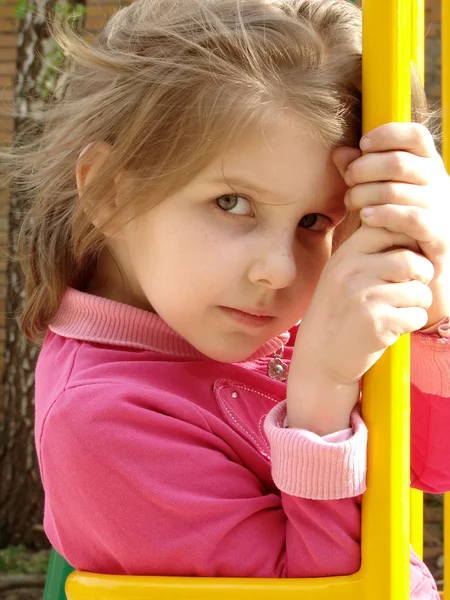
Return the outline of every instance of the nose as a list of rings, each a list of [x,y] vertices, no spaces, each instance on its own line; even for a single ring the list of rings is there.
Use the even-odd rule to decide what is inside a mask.
[[[286,234],[274,240],[266,240],[266,243],[258,245],[258,250],[254,253],[254,257],[248,271],[248,277],[251,283],[264,286],[270,289],[282,289],[288,287],[293,284],[297,276],[297,268],[294,251],[294,242],[291,236]]]

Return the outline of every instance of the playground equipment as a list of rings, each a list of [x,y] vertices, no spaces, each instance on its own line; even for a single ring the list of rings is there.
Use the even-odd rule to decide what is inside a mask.
[[[43,600],[65,600],[64,583],[68,600],[122,600],[129,597],[135,600],[198,600],[209,598],[220,600],[276,600],[380,600],[409,600],[409,545],[411,540],[418,554],[422,554],[422,511],[421,494],[414,491],[411,496],[412,516],[410,527],[410,497],[409,476],[410,468],[409,369],[409,336],[403,336],[363,378],[363,416],[370,430],[368,456],[368,486],[362,502],[362,563],[359,571],[350,576],[308,579],[256,579],[113,576],[74,571],[67,577],[71,569],[61,556],[53,553]],[[410,86],[410,59],[414,60],[423,78],[424,0],[363,0],[363,89],[364,105],[363,126],[364,132],[389,121],[405,122],[410,119],[411,109]],[[442,60],[443,78],[442,83],[444,155],[448,171],[450,167],[450,7],[449,0],[442,0]],[[450,590],[450,550],[445,555],[445,588]],[[450,518],[445,520],[445,540],[450,541]],[[450,514],[450,502],[448,495],[445,500],[446,513]],[[383,89],[384,102],[380,102],[379,90]]]

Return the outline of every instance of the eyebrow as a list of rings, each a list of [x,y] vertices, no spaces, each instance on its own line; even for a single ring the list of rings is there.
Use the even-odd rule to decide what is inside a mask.
[[[234,185],[242,187],[261,195],[276,196],[276,192],[267,189],[254,182],[249,181],[245,179],[240,178],[236,176],[231,177],[216,179],[208,181],[208,183],[215,184],[223,184]]]
[[[271,197],[278,197],[277,193],[271,190],[261,187],[257,184],[246,179],[235,176],[231,176],[226,178],[214,178],[205,182],[209,184],[227,184],[231,186],[239,186],[259,195],[265,195]],[[331,213],[336,212],[341,208],[342,200],[339,196],[332,192],[324,201],[324,209]],[[262,204],[266,204],[263,201]]]

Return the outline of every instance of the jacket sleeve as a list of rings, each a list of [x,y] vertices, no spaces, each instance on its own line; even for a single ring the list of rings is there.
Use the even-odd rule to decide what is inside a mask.
[[[252,577],[298,577],[353,573],[360,567],[360,509],[358,497],[329,500],[314,500],[295,497],[266,484],[246,466],[226,440],[213,431],[198,407],[182,398],[158,391],[148,400],[152,392],[143,387],[90,385],[66,390],[48,412],[37,441],[39,458],[46,499],[45,528],[51,543],[76,568],[95,572],[125,574]],[[360,437],[365,438],[361,425]]]
[[[442,493],[450,490],[450,338],[416,332],[411,337],[411,486],[429,493]]]

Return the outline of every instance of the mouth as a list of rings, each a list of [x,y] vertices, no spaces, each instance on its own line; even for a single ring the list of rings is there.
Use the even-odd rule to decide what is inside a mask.
[[[267,312],[251,309],[244,311],[228,307],[220,306],[219,308],[224,312],[230,317],[242,323],[253,326],[261,327],[269,324],[273,322],[276,317],[267,313]]]

